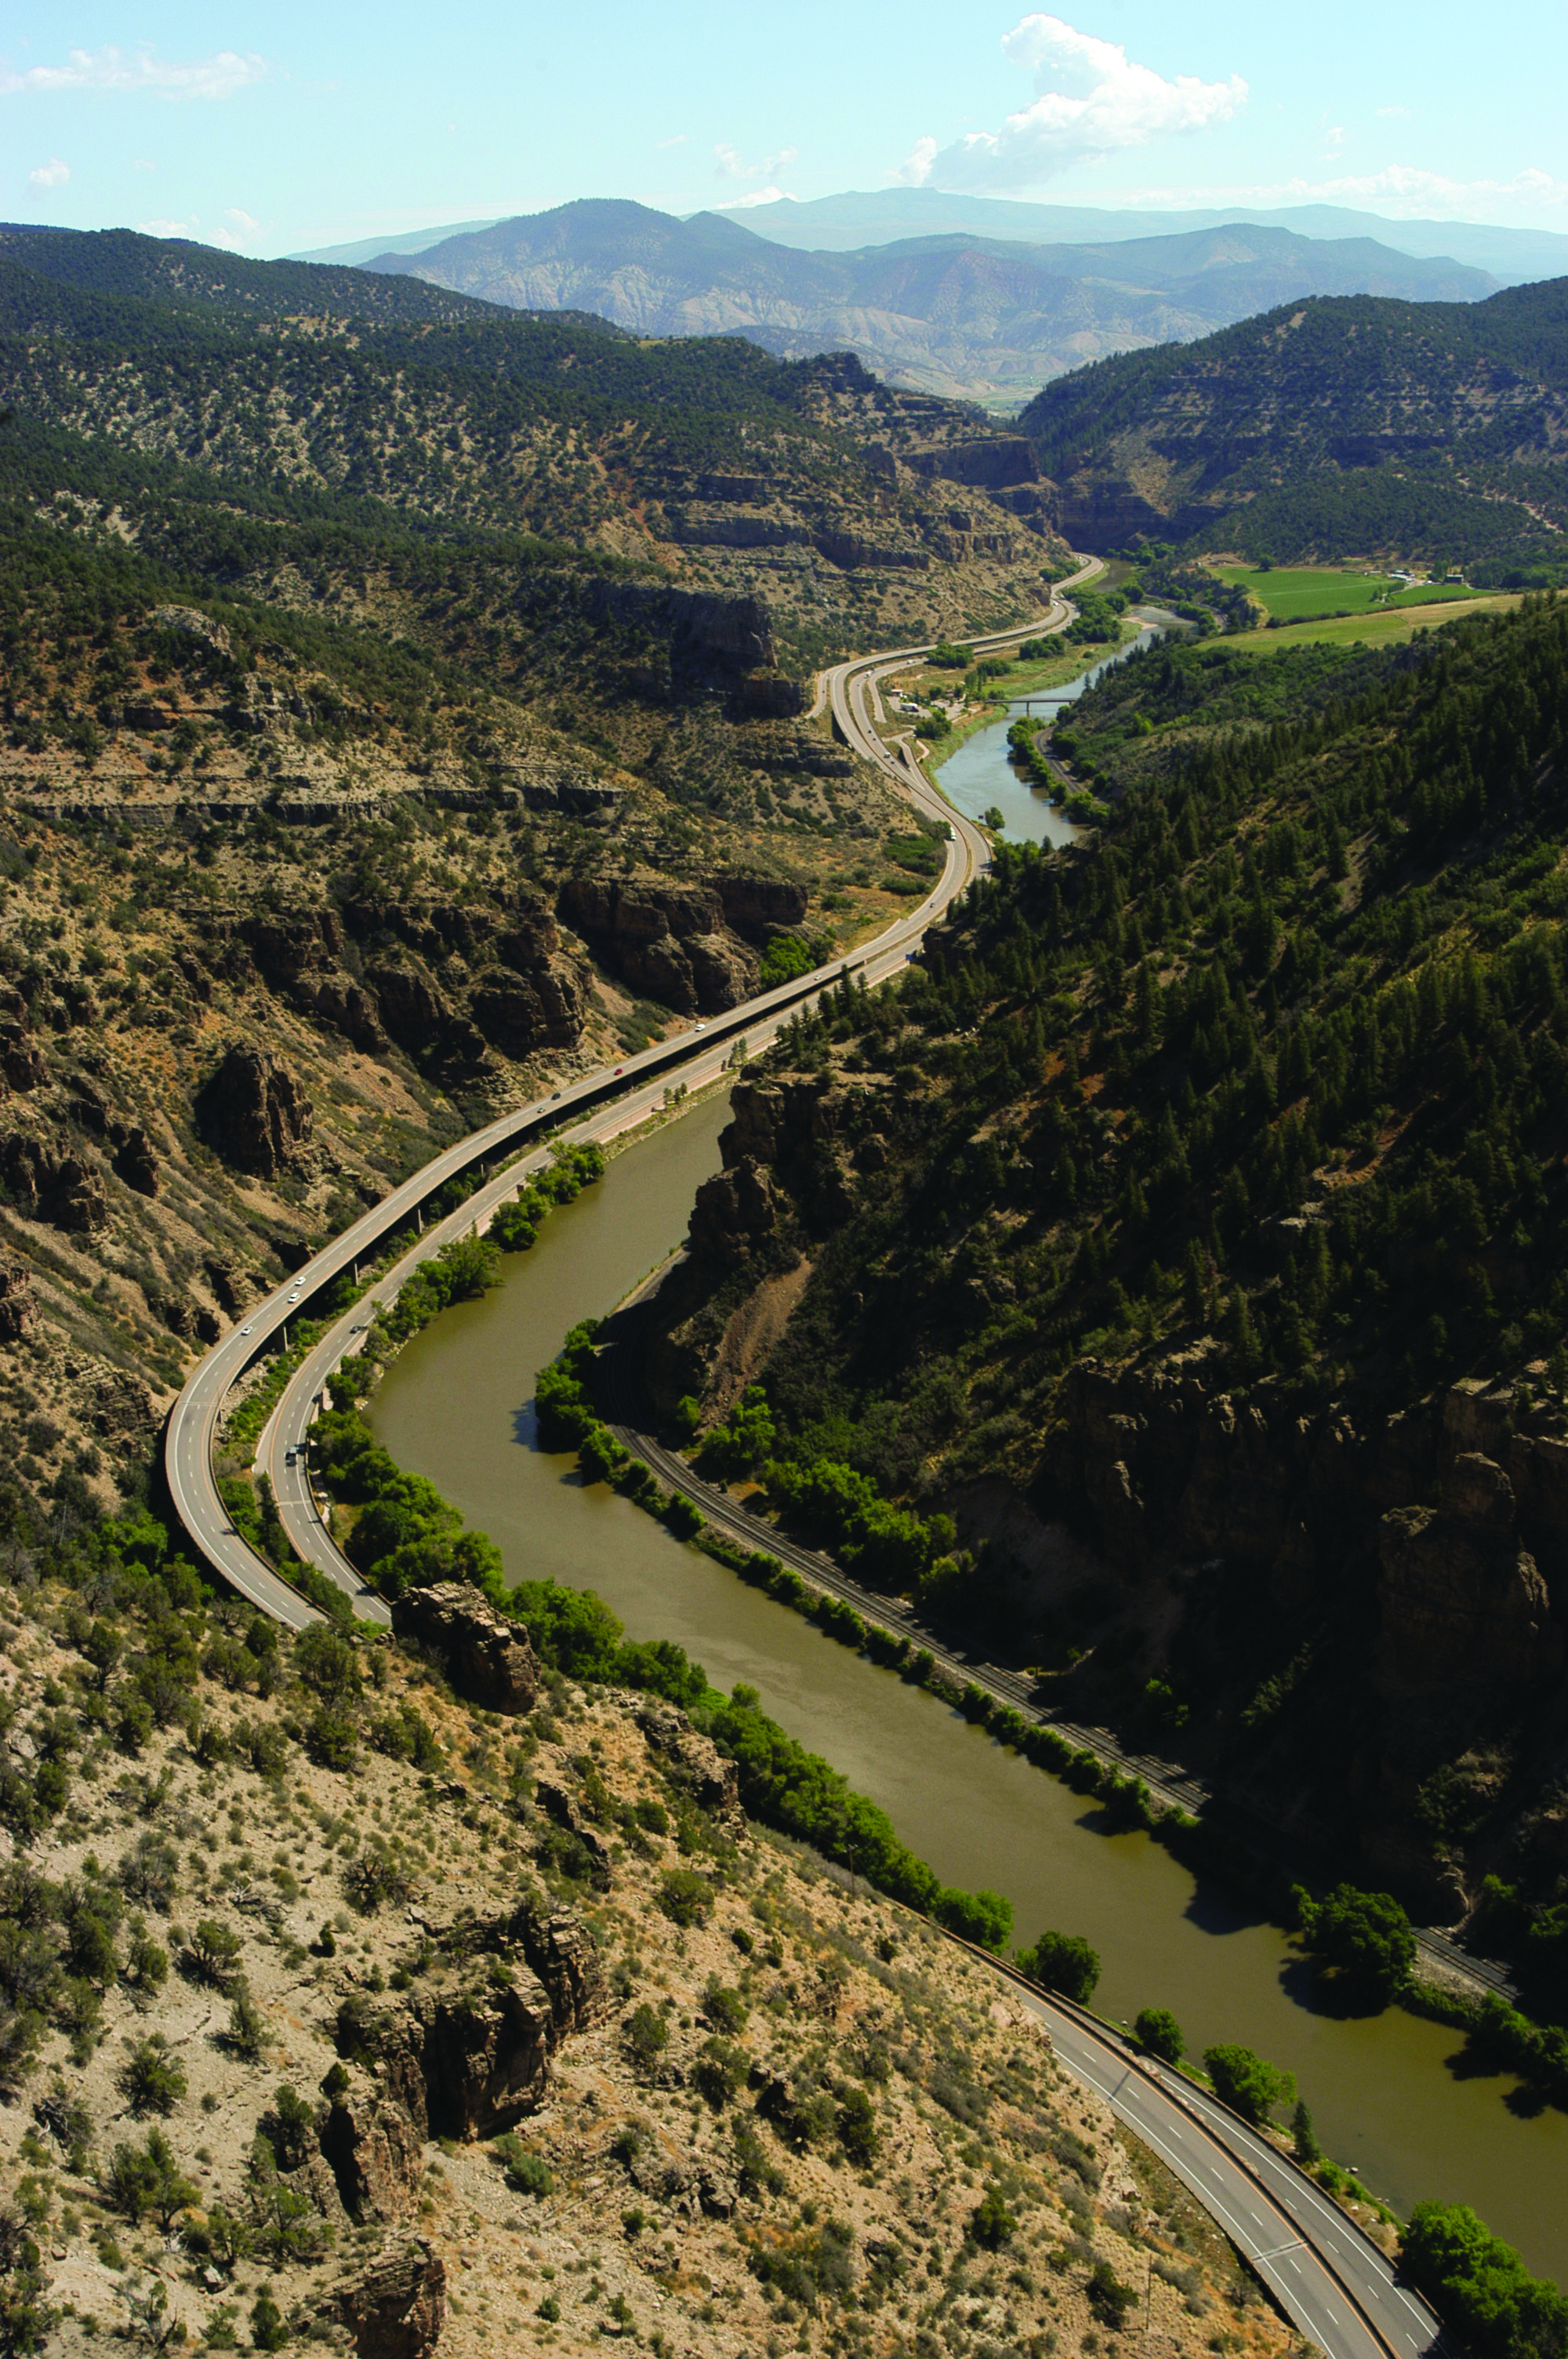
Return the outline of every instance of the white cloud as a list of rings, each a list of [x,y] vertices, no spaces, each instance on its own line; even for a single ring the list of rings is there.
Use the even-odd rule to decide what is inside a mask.
[[[798,153],[795,147],[787,147],[752,165],[746,164],[732,145],[723,142],[716,144],[713,151],[716,160],[717,177],[752,181],[771,182],[779,169],[795,160]]]
[[[1409,120],[1411,115],[1411,108],[1402,104],[1391,104],[1376,108],[1376,114],[1379,119],[1393,120]]]
[[[791,192],[778,186],[771,184],[763,188],[749,191],[741,197],[730,201],[717,210],[750,210],[791,199]]]
[[[20,72],[0,65],[0,94],[52,93],[78,91],[149,95],[169,100],[221,100],[262,79],[269,69],[260,55],[225,50],[187,64],[160,60],[145,46],[132,53],[109,46],[98,50],[71,49],[64,65],[31,67]]]
[[[139,221],[137,227],[142,234],[161,238],[184,238],[191,236],[200,226],[199,217],[193,216],[189,221],[160,218]]]
[[[30,187],[44,192],[64,184],[70,177],[70,167],[60,158],[53,156],[48,163],[30,171],[28,177]]]
[[[681,134],[655,142],[655,148],[659,151],[666,150],[688,144],[690,135]]]
[[[240,251],[264,231],[264,224],[240,207],[226,208],[222,222],[211,233],[212,244],[231,252]]]
[[[1009,116],[999,131],[969,133],[942,150],[931,137],[922,138],[892,179],[910,184],[968,190],[1016,190],[1035,187],[1075,164],[1093,161],[1162,136],[1200,132],[1228,119],[1247,102],[1248,85],[1240,76],[1208,83],[1188,74],[1171,80],[1130,60],[1122,46],[1085,34],[1054,15],[1031,14],[1004,37],[1000,47],[1010,61],[1033,73],[1036,95],[1032,104]]]

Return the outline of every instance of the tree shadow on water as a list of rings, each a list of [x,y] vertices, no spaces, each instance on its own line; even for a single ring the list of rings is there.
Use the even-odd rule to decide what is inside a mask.
[[[1293,1952],[1281,1965],[1279,1977],[1281,1989],[1302,2010],[1329,2020],[1346,2021],[1372,2019],[1387,2012],[1388,2001],[1382,1995],[1319,1964],[1307,1956]]]
[[[1203,1932],[1218,1937],[1253,1930],[1272,1921],[1267,1907],[1249,1899],[1245,1894],[1218,1886],[1210,1880],[1198,1878],[1184,1911],[1186,1920]]]
[[[1468,2033],[1462,2046],[1444,2059],[1444,2067],[1455,2082],[1493,2080],[1512,2084],[1499,2092],[1502,2104],[1518,2120],[1534,2120],[1555,2105],[1560,2110],[1568,2110],[1563,2099],[1520,2070],[1518,2059],[1504,2054],[1496,2041],[1479,2026]]]
[[[535,1456],[563,1461],[556,1478],[559,1484],[582,1491],[589,1487],[589,1480],[574,1453],[547,1451],[540,1440],[535,1402],[531,1399],[512,1413],[512,1440],[514,1445]]]

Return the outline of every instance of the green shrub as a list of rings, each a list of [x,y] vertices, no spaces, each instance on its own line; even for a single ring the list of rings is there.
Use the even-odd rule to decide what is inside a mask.
[[[1184,2038],[1178,2022],[1171,2011],[1159,2008],[1145,2008],[1139,2013],[1133,2027],[1135,2037],[1148,2053],[1173,2065],[1179,2062],[1184,2052]]]
[[[1136,2310],[1140,2299],[1135,2289],[1118,2279],[1110,2264],[1103,2259],[1095,2263],[1086,2290],[1088,2304],[1098,2318],[1112,2331],[1120,2331],[1131,2311]]]
[[[1294,1894],[1303,1940],[1314,1954],[1337,1970],[1346,1984],[1384,2003],[1407,1985],[1416,1955],[1416,1940],[1406,1911],[1391,1896],[1341,1885],[1322,1901],[1314,1904],[1300,1886]]]
[[[1203,2062],[1217,2095],[1245,2119],[1261,2127],[1276,2107],[1293,2103],[1297,2094],[1294,2076],[1240,2046],[1225,2044],[1205,2049]]]
[[[651,2078],[668,2042],[668,2025],[663,2014],[646,2003],[640,2003],[626,2024],[625,2034],[627,2048],[636,2069],[646,2078]]]
[[[1085,1938],[1046,1930],[1033,1947],[1019,1953],[1018,1965],[1031,1979],[1083,2006],[1088,2005],[1101,1972],[1099,1956]]]
[[[1010,2241],[1016,2232],[1018,2223],[1009,2209],[1000,2190],[993,2187],[987,2190],[970,2217],[968,2233],[973,2242],[993,2251]]]
[[[879,2143],[874,2109],[865,2090],[849,2087],[841,2092],[837,2118],[838,2140],[849,2160],[857,2168],[869,2169],[876,2157]]]
[[[745,2084],[749,2062],[743,2050],[730,2040],[715,2036],[703,2042],[692,2067],[692,2082],[708,2103],[717,2110],[730,2103]]]
[[[1470,2208],[1425,2201],[1415,2207],[1401,2241],[1401,2264],[1412,2282],[1434,2302],[1446,2324],[1475,2359],[1558,2359],[1568,2344],[1568,2299],[1551,2282],[1530,2276],[1518,2252],[1495,2237]]]
[[[750,2011],[746,2001],[739,1991],[710,1981],[704,1992],[701,2003],[702,2013],[716,2030],[737,2036],[744,2029]]]
[[[125,2142],[115,2146],[104,2176],[104,2191],[110,2202],[127,2218],[136,2223],[151,2213],[167,2232],[179,2213],[197,2202],[200,2190],[180,2170],[166,2133],[156,2127],[149,2131],[144,2147]]]
[[[257,2296],[250,2313],[250,2324],[254,2348],[266,2352],[276,2352],[284,2348],[289,2338],[281,2310],[271,2291],[264,2288]]]
[[[128,2042],[129,2052],[118,2074],[118,2085],[131,2113],[138,2117],[151,2112],[168,2115],[187,2094],[187,2077],[178,2060],[169,2053],[166,2038],[158,2033],[147,2038]]]
[[[987,1888],[974,1893],[946,1886],[935,1894],[930,1905],[930,1913],[943,1927],[973,1943],[1000,1952],[1005,1947],[1012,1930],[1013,1913],[1011,1901]]]
[[[492,2151],[502,2164],[508,2185],[518,2192],[540,2201],[555,2191],[554,2176],[542,2156],[533,2151],[514,2133],[507,2133],[492,2142]]]
[[[706,1920],[712,1911],[714,1897],[711,1886],[704,1876],[690,1869],[667,1870],[662,1877],[657,1904],[664,1914],[678,1927],[687,1928]]]

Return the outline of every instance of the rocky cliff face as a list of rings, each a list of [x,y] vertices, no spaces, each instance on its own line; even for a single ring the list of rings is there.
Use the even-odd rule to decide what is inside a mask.
[[[1535,1560],[1519,1543],[1518,1503],[1509,1478],[1497,1463],[1475,1451],[1455,1457],[1439,1506],[1412,1506],[1391,1511],[1380,1524],[1379,1598],[1387,1676],[1401,1684],[1471,1687],[1486,1680],[1508,1693],[1527,1690],[1563,1669],[1563,1631]],[[1564,1532],[1552,1534],[1560,1549]]]
[[[427,2237],[403,2239],[377,2256],[362,2276],[349,2279],[330,2293],[318,2310],[318,2318],[349,2329],[357,2359],[425,2359],[441,2338],[448,2314],[446,2262]]]
[[[0,1173],[13,1201],[25,1217],[49,1223],[64,1232],[89,1234],[101,1231],[108,1221],[108,1201],[103,1176],[93,1164],[67,1142],[18,1130],[0,1135]]]
[[[394,1625],[397,1631],[435,1654],[448,1668],[458,1688],[483,1708],[513,1714],[529,1710],[539,1698],[541,1672],[525,1628],[490,1607],[470,1584],[452,1582],[411,1590],[394,1603]]]
[[[656,998],[685,1015],[719,1013],[740,1003],[755,991],[758,969],[753,955],[726,929],[724,904],[718,891],[707,886],[643,886],[572,878],[562,886],[558,906],[562,918],[587,940],[607,966],[633,991]]]
[[[1552,1617],[1552,1578],[1568,1601],[1568,1446],[1548,1433],[1516,1430],[1513,1397],[1466,1383],[1420,1410],[1361,1428],[1343,1408],[1305,1418],[1267,1383],[1238,1398],[1227,1386],[1218,1349],[1209,1345],[1141,1366],[1112,1368],[1087,1359],[1071,1368],[1059,1397],[1061,1421],[1045,1439],[1041,1491],[1081,1507],[1105,1559],[1128,1576],[1182,1560],[1227,1556],[1256,1569],[1287,1612],[1325,1586],[1346,1558],[1376,1563],[1385,1663],[1392,1675],[1411,1684],[1449,1681],[1476,1689],[1550,1677],[1562,1666],[1561,1624]]]
[[[1113,1364],[1085,1356],[1065,1370],[1035,1431],[1003,1415],[1009,1470],[970,1462],[950,1491],[924,1490],[922,1504],[950,1508],[978,1564],[944,1595],[995,1644],[1081,1658],[1061,1690],[1064,1705],[1236,1778],[1276,1817],[1296,1822],[1446,1922],[1461,1915],[1481,1873],[1509,1860],[1518,1803],[1552,1780],[1568,1631],[1568,1445],[1510,1390],[1469,1381],[1391,1418],[1348,1400],[1311,1407],[1280,1381],[1236,1386],[1226,1351],[1210,1336],[1190,1348]],[[930,1262],[883,1321],[861,1318],[876,1277],[857,1271],[852,1241],[866,1234],[886,1253],[882,1166],[910,1157],[895,1086],[880,1073],[761,1071],[737,1083],[718,1172],[697,1190],[685,1257],[665,1281],[642,1332],[646,1390],[665,1417],[687,1395],[721,1415],[743,1383],[772,1375],[796,1399],[799,1354],[834,1335],[833,1381],[852,1388],[865,1366],[953,1353],[1015,1299],[1006,1256],[952,1252],[945,1271]],[[1432,1803],[1433,1784],[1468,1749],[1505,1743],[1519,1768],[1465,1833]],[[1182,1734],[1149,1719],[1149,1680],[1169,1684],[1183,1702]],[[810,1305],[809,1347],[791,1323]]]
[[[288,1065],[256,1045],[235,1042],[197,1097],[197,1113],[210,1142],[223,1159],[241,1170],[268,1180],[302,1163],[313,1124],[313,1110]]]

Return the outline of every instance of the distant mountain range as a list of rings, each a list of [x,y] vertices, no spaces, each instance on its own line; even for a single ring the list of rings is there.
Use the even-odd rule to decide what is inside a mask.
[[[1314,240],[1367,239],[1417,257],[1445,257],[1487,272],[1501,287],[1568,274],[1568,234],[1473,223],[1390,219],[1369,212],[1321,204],[1264,211],[1237,205],[1221,210],[1141,211],[1034,203],[917,189],[885,189],[804,201],[785,199],[744,210],[744,226],[769,242],[814,251],[842,252],[914,238],[957,234],[1033,245],[1104,245],[1243,224],[1278,228]],[[384,253],[422,253],[456,235],[495,228],[502,217],[425,228],[294,255],[289,259],[351,266],[369,264]]]
[[[363,266],[524,310],[584,310],[643,335],[741,334],[784,359],[848,347],[878,374],[918,389],[1004,408],[1025,400],[1048,380],[1113,353],[1191,340],[1281,303],[1315,296],[1367,293],[1416,301],[1473,302],[1497,291],[1494,275],[1442,255],[1411,255],[1367,236],[1313,238],[1276,225],[1227,223],[1154,235],[1034,245],[960,227],[842,252],[789,245],[729,215],[705,212],[685,221],[626,201],[586,201],[452,234],[418,251],[384,250]],[[825,234],[878,200],[844,198],[792,209],[789,226],[810,215]],[[940,199],[970,213],[1063,213],[1065,210]],[[898,207],[926,192],[890,191]],[[782,207],[764,208],[773,228]]]
[[[1388,219],[1370,212],[1325,205],[1263,210],[1234,205],[1222,210],[1138,211],[1033,203],[915,189],[890,189],[801,201],[786,199],[746,211],[746,226],[773,242],[817,250],[848,250],[906,238],[955,234],[1032,244],[1107,244],[1244,224],[1281,229],[1314,240],[1371,239],[1400,253],[1420,257],[1446,257],[1486,271],[1503,286],[1568,273],[1568,234],[1459,222]]]

